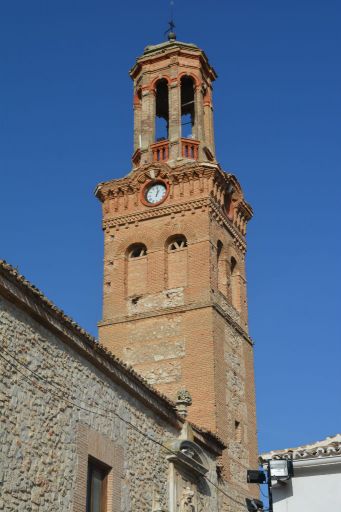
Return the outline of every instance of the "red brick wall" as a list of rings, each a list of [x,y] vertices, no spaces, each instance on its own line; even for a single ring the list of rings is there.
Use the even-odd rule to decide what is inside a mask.
[[[110,205],[104,206],[105,218],[105,258],[103,308],[103,320],[99,327],[100,341],[144,376],[162,392],[173,399],[180,388],[185,387],[191,393],[193,400],[188,419],[218,433],[228,445],[223,458],[225,478],[243,493],[247,492],[245,472],[248,467],[257,467],[257,455],[253,362],[253,348],[248,336],[245,267],[245,245],[243,237],[224,215],[224,188],[214,195],[214,171],[200,182],[198,176],[174,186],[164,204],[154,209],[147,207],[137,200],[129,199],[127,208],[116,211]],[[127,248],[132,244],[142,242],[147,246],[147,257],[131,262],[126,259]],[[187,240],[187,247],[174,252],[168,252],[168,241],[175,235],[183,235]],[[172,181],[176,169],[163,174],[163,179]],[[231,277],[230,261],[232,257],[238,262]],[[222,244],[219,260],[217,249],[219,240]],[[135,170],[136,177],[145,171]]]

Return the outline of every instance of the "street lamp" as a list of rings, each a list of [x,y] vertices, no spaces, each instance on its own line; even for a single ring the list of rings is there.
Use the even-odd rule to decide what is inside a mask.
[[[269,471],[271,479],[278,480],[286,480],[290,479],[293,475],[293,465],[291,460],[285,459],[275,459],[273,460],[269,460]]]

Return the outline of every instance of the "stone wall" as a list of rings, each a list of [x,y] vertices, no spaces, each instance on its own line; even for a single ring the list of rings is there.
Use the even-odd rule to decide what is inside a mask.
[[[109,376],[110,364],[106,363],[102,368],[92,363],[86,356],[65,343],[68,339],[63,339],[4,298],[0,298],[0,337],[2,349],[0,401],[1,411],[1,433],[2,459],[0,473],[0,510],[20,512],[38,511],[43,512],[85,512],[87,459],[90,454],[112,467],[108,484],[108,511],[153,511],[153,502],[162,506],[158,510],[168,510],[169,466],[166,449],[148,439],[153,439],[159,443],[176,438],[179,434],[179,421],[169,405],[169,419],[157,413],[151,391],[151,404],[147,404],[148,391],[144,390],[143,398],[126,390],[129,381],[124,387]],[[214,456],[208,453],[211,478],[215,473]],[[155,397],[161,409],[167,407],[160,398]],[[206,504],[214,511],[213,495]],[[126,423],[130,423],[146,434],[147,438]]]

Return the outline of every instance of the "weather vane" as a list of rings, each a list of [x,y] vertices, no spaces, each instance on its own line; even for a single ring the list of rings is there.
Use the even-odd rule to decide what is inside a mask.
[[[174,0],[170,0],[170,20],[168,23],[169,27],[166,31],[164,35],[168,35],[169,42],[170,41],[172,41],[176,39],[176,35],[174,29],[175,29],[174,14],[173,10],[174,4]]]

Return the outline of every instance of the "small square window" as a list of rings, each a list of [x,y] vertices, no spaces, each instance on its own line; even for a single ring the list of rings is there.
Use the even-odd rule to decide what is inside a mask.
[[[88,464],[87,494],[86,508],[86,512],[106,512],[107,508],[107,478],[110,468],[96,459],[89,457]]]

